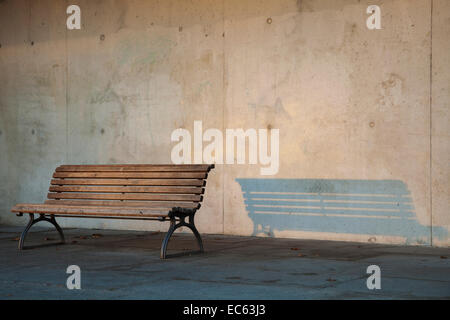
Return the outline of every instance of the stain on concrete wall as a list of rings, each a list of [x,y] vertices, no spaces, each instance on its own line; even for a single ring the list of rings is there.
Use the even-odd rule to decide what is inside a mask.
[[[381,222],[377,228],[376,242],[448,245],[449,216],[448,117],[449,89],[448,30],[450,26],[448,3],[444,0],[433,0],[433,14],[430,0],[397,0],[382,3],[382,30],[368,30],[365,26],[369,1],[346,0],[218,1],[211,0],[183,1],[77,1],[82,11],[82,29],[66,30],[66,1],[2,1],[0,7],[0,180],[8,182],[0,185],[0,223],[24,224],[8,210],[17,202],[39,202],[44,200],[52,170],[60,163],[170,163],[171,131],[181,127],[192,131],[194,120],[202,120],[204,128],[280,128],[280,171],[273,179],[401,181],[409,190],[416,223],[421,226],[421,236],[416,238],[385,231]],[[218,166],[211,175],[202,209],[197,220],[201,232],[251,235],[255,225],[248,215],[238,178],[259,179],[259,166],[241,165]],[[62,225],[71,226],[165,230],[167,225],[122,221],[65,219]],[[332,232],[333,224],[328,230],[283,230],[275,236],[367,241],[367,236],[349,232]]]

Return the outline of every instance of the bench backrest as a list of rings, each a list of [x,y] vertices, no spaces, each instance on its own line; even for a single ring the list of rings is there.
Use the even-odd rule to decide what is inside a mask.
[[[53,175],[46,203],[51,204],[78,205],[89,205],[128,206],[162,208],[171,208],[176,207],[198,209],[201,203],[208,173],[215,165],[186,165],[64,165],[57,167]]]

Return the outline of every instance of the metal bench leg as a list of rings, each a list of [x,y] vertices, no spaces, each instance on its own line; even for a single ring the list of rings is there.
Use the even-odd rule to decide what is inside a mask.
[[[175,212],[170,218],[170,223],[171,221],[170,227],[164,239],[161,247],[161,251],[160,258],[165,259],[168,257],[166,253],[168,244],[170,239],[172,235],[175,230],[181,227],[188,227],[192,231],[196,238],[197,242],[199,246],[199,252],[204,252],[204,249],[202,239],[198,231],[195,226],[194,221],[194,212],[189,212],[188,214],[184,214],[181,211],[180,214],[176,214],[179,212]],[[189,222],[184,221],[187,216],[189,217]],[[180,219],[178,223],[176,223],[176,216]]]
[[[40,218],[34,219],[34,214],[29,213],[29,221],[27,225],[21,235],[19,242],[19,250],[27,249],[27,247],[24,247],[24,242],[27,234],[31,227],[35,224],[41,221],[46,221],[50,223],[55,227],[59,234],[61,239],[61,242],[57,244],[61,244],[65,243],[65,240],[63,232],[61,228],[56,221],[54,215],[50,215],[50,218],[46,217],[44,214],[40,214]]]
[[[166,234],[161,247],[160,257],[161,259],[165,259],[166,257],[166,253],[167,247],[169,240],[176,228],[176,225],[175,218],[171,218],[170,222],[170,226],[169,229]]]
[[[193,214],[189,216],[189,224],[186,225],[187,227],[191,229],[197,240],[197,244],[198,242],[200,252],[204,252],[204,249],[202,239],[196,227],[195,226],[194,220],[194,216]]]

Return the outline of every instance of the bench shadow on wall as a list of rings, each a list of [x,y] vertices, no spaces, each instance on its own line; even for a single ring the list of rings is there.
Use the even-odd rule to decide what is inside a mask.
[[[407,243],[412,242],[430,244],[431,227],[420,224],[417,219],[411,195],[405,183],[398,180],[342,180],[320,179],[235,179],[241,186],[247,211],[254,225],[253,235],[264,234],[272,237],[275,231],[289,230],[371,235],[396,236],[404,237]],[[433,237],[443,238],[447,237],[447,230],[441,227],[433,227]]]

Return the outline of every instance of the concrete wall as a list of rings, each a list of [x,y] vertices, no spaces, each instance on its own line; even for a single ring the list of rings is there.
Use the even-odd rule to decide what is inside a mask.
[[[72,1],[82,8],[82,30],[66,30],[66,1],[22,1],[2,0],[0,7],[0,223],[23,225],[26,219],[14,216],[9,210],[16,202],[42,202],[45,198],[51,173],[58,164],[133,163],[171,163],[171,132],[179,127],[193,131],[194,120],[203,120],[203,128],[280,128],[280,169],[276,176],[260,176],[260,165],[218,165],[210,176],[204,203],[197,220],[201,232],[230,234],[436,245],[450,245],[449,180],[450,25],[450,3],[446,0],[396,0],[388,1],[326,0],[130,1]],[[252,189],[271,195],[320,200],[321,207],[288,209],[279,200],[270,200],[272,209],[258,214],[243,192]],[[166,230],[166,224],[123,221],[63,219],[63,226]],[[372,4],[381,6],[382,30],[368,30],[366,8]],[[391,198],[400,199],[394,209]],[[356,203],[365,203],[363,211]]]

